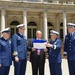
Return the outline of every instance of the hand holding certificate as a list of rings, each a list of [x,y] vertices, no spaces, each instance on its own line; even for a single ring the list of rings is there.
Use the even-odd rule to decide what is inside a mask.
[[[39,40],[36,40],[36,38],[33,42],[33,47],[38,50],[39,49],[46,49],[46,46],[45,46],[47,42],[45,41],[47,40],[41,40],[43,39]]]
[[[49,43],[48,44],[47,42],[46,47],[53,47],[53,45]]]

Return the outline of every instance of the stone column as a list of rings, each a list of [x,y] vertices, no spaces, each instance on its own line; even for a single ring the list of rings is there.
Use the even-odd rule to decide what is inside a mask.
[[[56,28],[54,29],[60,33],[60,29],[59,20],[59,14],[57,14],[55,20],[56,22],[54,23],[56,23],[54,27]],[[59,35],[59,37],[60,37],[60,36]]]
[[[5,9],[2,9],[1,12],[1,30],[5,29]]]
[[[47,27],[47,13],[48,12],[44,11],[44,39],[48,40],[48,36]]]
[[[65,39],[65,35],[67,34],[67,30],[66,21],[66,12],[63,12],[63,35]]]
[[[25,10],[23,10],[23,23],[25,26],[25,33],[24,34],[26,37],[27,39],[27,11]]]

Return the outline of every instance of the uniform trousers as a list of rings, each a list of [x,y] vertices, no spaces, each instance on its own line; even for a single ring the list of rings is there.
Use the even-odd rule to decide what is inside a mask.
[[[51,63],[49,62],[50,71],[50,75],[62,75],[61,64],[62,63]]]
[[[18,61],[20,62],[15,62],[14,60],[14,75],[25,75],[26,70],[26,66],[27,60],[26,59],[22,60],[24,59],[20,60]]]
[[[0,75],[9,75],[10,66],[3,66],[1,67],[0,68]]]
[[[75,75],[75,60],[71,60],[69,61],[68,62],[69,70],[69,74],[71,75]]]

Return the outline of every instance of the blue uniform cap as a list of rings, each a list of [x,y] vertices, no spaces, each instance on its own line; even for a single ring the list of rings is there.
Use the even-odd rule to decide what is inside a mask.
[[[75,24],[73,23],[67,23],[67,27],[70,28],[75,27]]]
[[[19,24],[18,26],[17,24],[17,28],[25,29],[25,25],[23,24]]]
[[[10,32],[10,28],[6,28],[2,30],[1,33],[5,33],[3,32],[8,33]]]
[[[50,31],[50,35],[56,35],[54,34],[59,35],[59,32],[52,30]]]

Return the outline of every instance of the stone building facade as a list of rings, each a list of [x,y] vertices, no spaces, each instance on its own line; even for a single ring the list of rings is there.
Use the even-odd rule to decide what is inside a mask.
[[[15,33],[17,32],[16,26],[19,24],[24,23],[25,25],[26,30],[25,31],[25,37],[26,35],[27,39],[30,39],[35,38],[35,34],[36,30],[41,30],[43,34],[43,38],[47,40],[49,39],[49,35],[50,31],[51,30],[53,29],[58,31],[59,33],[60,31],[60,38],[63,39],[64,39],[65,35],[67,34],[67,30],[66,23],[71,22],[75,23],[75,1],[73,0],[0,0],[0,30],[4,29],[6,27],[10,27],[11,29],[11,36]]]

